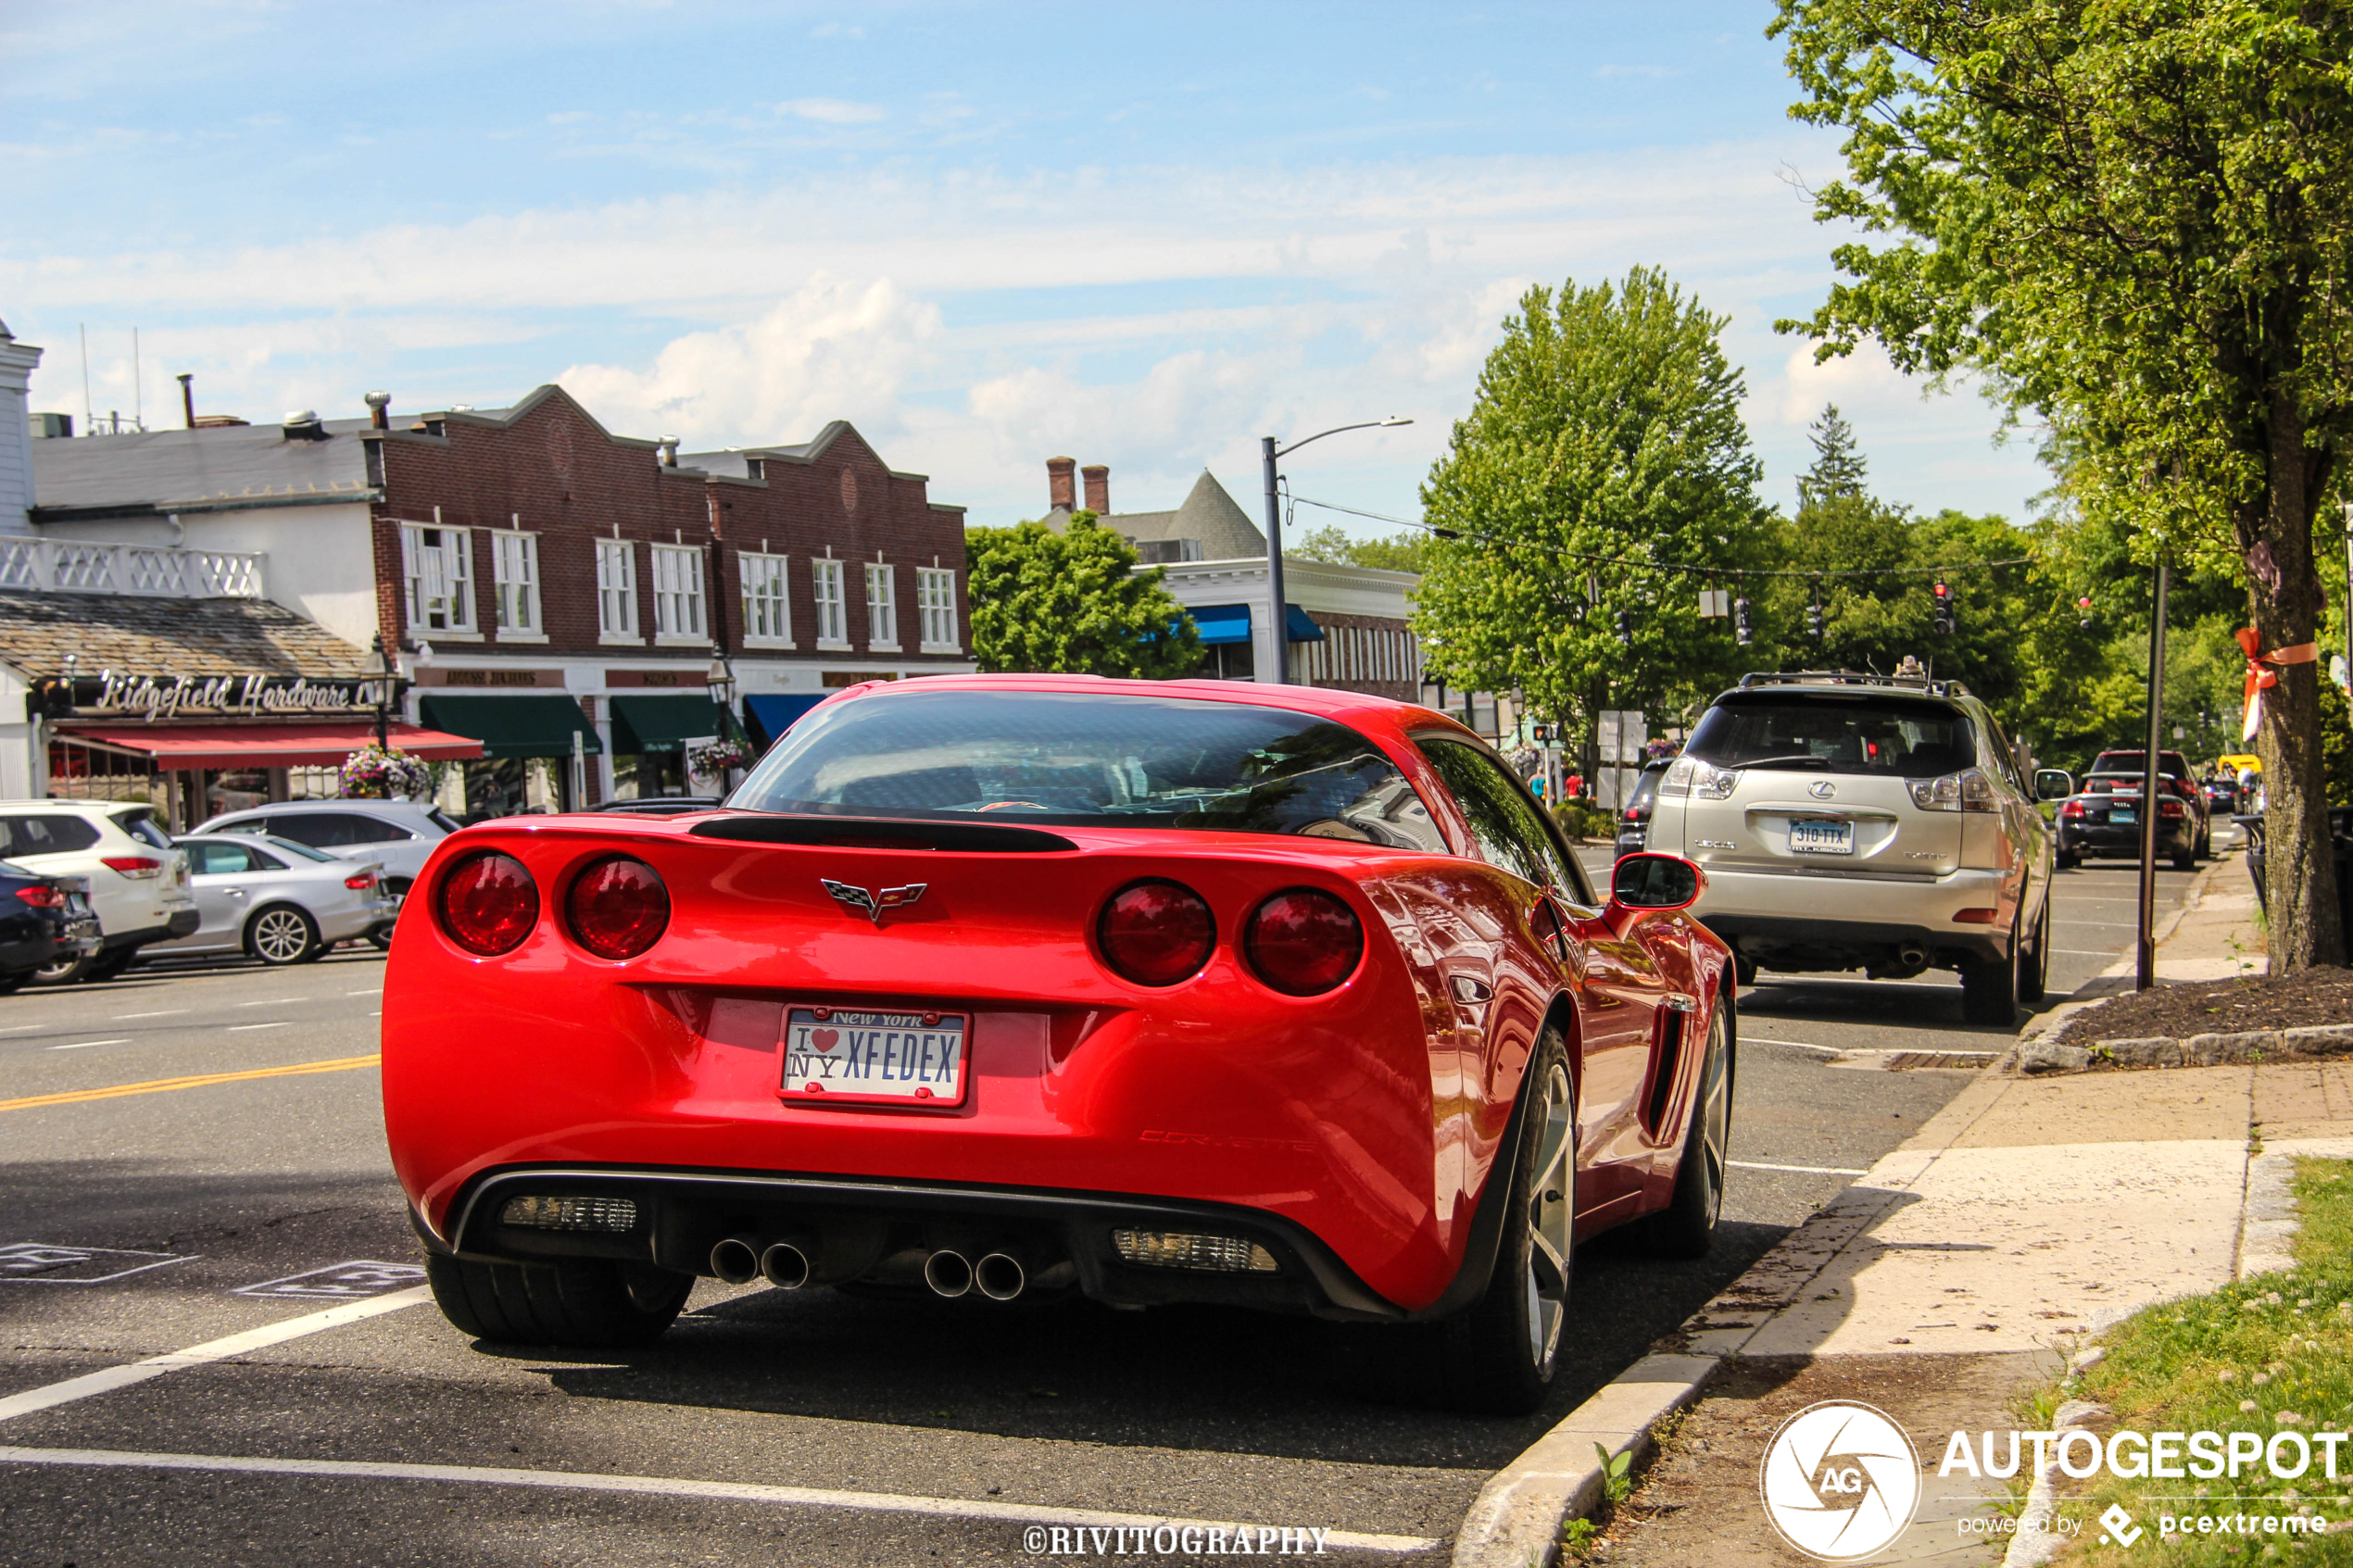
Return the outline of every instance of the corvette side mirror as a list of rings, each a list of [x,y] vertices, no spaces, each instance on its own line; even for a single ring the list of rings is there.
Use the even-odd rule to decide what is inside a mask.
[[[1641,852],[1618,859],[1612,873],[1611,900],[1628,909],[1667,910],[1687,908],[1697,900],[1704,887],[1704,876],[1698,865],[1680,857],[1659,853]]]

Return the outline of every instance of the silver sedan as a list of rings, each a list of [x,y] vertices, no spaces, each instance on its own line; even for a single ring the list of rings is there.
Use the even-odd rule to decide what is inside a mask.
[[[338,943],[389,928],[400,901],[386,889],[380,864],[334,857],[290,840],[246,833],[186,835],[174,842],[187,852],[201,923],[191,935],[149,946],[144,955],[155,958],[243,953],[273,966],[309,961]]]

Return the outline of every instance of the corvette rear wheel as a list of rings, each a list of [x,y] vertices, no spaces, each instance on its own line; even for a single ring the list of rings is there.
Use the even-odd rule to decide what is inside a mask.
[[[427,1279],[436,1303],[447,1320],[463,1333],[492,1342],[588,1348],[622,1348],[648,1345],[659,1337],[680,1313],[695,1278],[643,1265],[591,1261],[545,1265],[482,1262],[427,1253]]]
[[[1554,1374],[1568,1303],[1573,1258],[1576,1134],[1574,1096],[1567,1071],[1565,1041],[1557,1030],[1547,1029],[1534,1051],[1522,1092],[1529,1098],[1508,1196],[1506,1224],[1487,1291],[1478,1303],[1457,1317],[1431,1326],[1440,1399],[1453,1408],[1482,1413],[1524,1414],[1537,1408]]]
[[[1708,1253],[1720,1212],[1726,1177],[1733,1078],[1732,1050],[1724,1015],[1730,999],[1718,1003],[1706,1038],[1692,1114],[1670,1204],[1644,1221],[1642,1239],[1648,1250],[1660,1257],[1695,1260]]]

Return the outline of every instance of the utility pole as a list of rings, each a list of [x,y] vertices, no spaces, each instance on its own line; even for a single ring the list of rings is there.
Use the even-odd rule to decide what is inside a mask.
[[[2168,566],[2160,548],[2155,571],[2149,648],[2148,705],[2142,802],[2142,835],[2139,873],[2136,990],[2148,990],[2155,985],[2154,899],[2156,847],[2162,817],[2158,793],[2164,679],[2164,662],[2169,580]]]
[[[1271,637],[1273,656],[1272,670],[1274,684],[1289,684],[1288,633],[1277,484],[1278,446],[1275,436],[1262,437],[1267,558],[1269,566]]]

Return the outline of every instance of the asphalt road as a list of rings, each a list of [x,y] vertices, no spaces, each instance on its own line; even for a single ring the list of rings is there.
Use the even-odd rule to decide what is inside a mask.
[[[414,1301],[416,1255],[382,1142],[372,1053],[383,963],[371,948],[286,972],[219,966],[0,997],[0,1561],[12,1564],[660,1564],[751,1561],[887,1564],[1021,1561],[1026,1528],[1072,1527],[1072,1510],[1378,1537],[1329,1553],[1352,1562],[1431,1562],[1486,1478],[1956,1094],[1962,1071],[1870,1071],[1830,1061],[1832,1050],[1997,1050],[2010,1033],[1964,1026],[1950,975],[1901,983],[1770,975],[1744,993],[1731,1180],[1719,1245],[1702,1263],[1662,1265],[1604,1242],[1584,1249],[1565,1366],[1546,1411],[1523,1421],[1465,1419],[1385,1399],[1363,1385],[1364,1339],[1313,1323],[1200,1309],[1119,1314],[1080,1303],[1026,1309],[698,1286],[686,1316],[657,1348],[622,1355],[562,1356],[479,1348]],[[2132,940],[2133,872],[2106,864],[2060,876],[2053,996],[2087,982]],[[272,1325],[303,1333],[190,1365],[125,1374],[107,1370]],[[582,1474],[638,1478],[622,1491],[547,1484]],[[1083,1555],[1114,1556],[1119,1537],[1063,1537]],[[125,1096],[93,1091],[182,1077],[212,1080]],[[2162,872],[2159,900],[2170,907],[2189,878]],[[698,1495],[677,1480],[736,1486],[732,1496]],[[103,1374],[97,1392],[55,1385]],[[315,1313],[369,1313],[319,1327]]]

